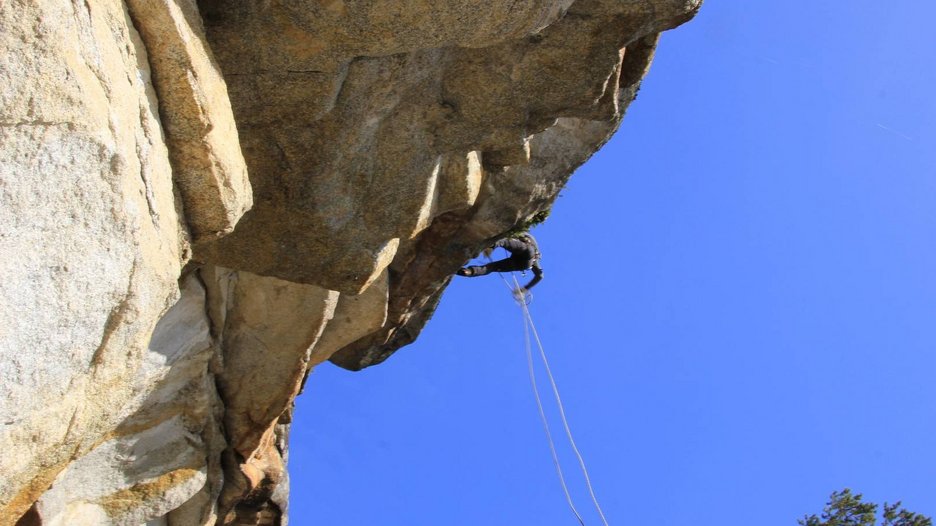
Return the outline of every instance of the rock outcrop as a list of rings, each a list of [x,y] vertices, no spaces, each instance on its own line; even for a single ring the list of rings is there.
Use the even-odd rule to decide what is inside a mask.
[[[242,2],[231,0],[43,0],[0,4],[0,344],[0,508],[0,524],[250,524],[286,524],[288,498],[287,447],[292,404],[313,367],[327,360],[352,371],[379,363],[419,336],[455,270],[494,238],[549,208],[570,174],[613,134],[651,61],[659,34],[692,18],[701,0],[443,0],[428,3],[309,0]]]

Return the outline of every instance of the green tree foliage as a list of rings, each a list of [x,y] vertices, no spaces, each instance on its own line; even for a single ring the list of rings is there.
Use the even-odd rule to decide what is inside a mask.
[[[862,495],[853,493],[847,488],[840,492],[833,492],[828,503],[820,516],[814,514],[806,516],[798,521],[800,526],[876,526],[878,505],[871,503],[862,502]],[[933,526],[932,519],[900,508],[902,502],[898,502],[892,505],[884,504],[883,509],[883,522],[881,526]]]
[[[500,237],[516,237],[521,234],[527,232],[531,229],[543,223],[548,217],[552,209],[548,209],[543,211],[538,212],[522,221]]]

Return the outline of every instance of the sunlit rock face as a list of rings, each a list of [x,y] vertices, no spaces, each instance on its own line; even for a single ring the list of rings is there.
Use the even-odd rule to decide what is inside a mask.
[[[660,32],[686,22],[699,8],[699,0],[445,0],[434,2],[167,0],[38,1],[0,3],[0,301],[0,447],[0,524],[124,525],[286,524],[288,498],[287,447],[292,405],[313,367],[328,360],[352,371],[379,363],[418,337],[454,271],[495,237],[549,208],[568,176],[613,134],[647,70]]]

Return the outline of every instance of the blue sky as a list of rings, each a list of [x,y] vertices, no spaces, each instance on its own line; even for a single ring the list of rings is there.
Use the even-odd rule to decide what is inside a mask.
[[[585,457],[599,499],[611,525],[791,525],[805,513],[818,512],[831,491],[849,486],[875,502],[902,500],[912,510],[936,516],[936,355],[936,178],[936,31],[936,4],[921,1],[739,2],[709,0],[694,21],[664,35],[652,69],[617,135],[572,178],[547,223],[535,231],[544,255],[545,280],[536,288],[531,310],[551,360],[578,446]],[[497,277],[455,280],[420,340],[377,367],[354,374],[326,364],[315,370],[297,406],[289,462],[292,480],[291,525],[572,525],[538,417],[526,371],[521,315]],[[569,448],[560,441],[560,453],[576,503],[589,524],[599,524]]]

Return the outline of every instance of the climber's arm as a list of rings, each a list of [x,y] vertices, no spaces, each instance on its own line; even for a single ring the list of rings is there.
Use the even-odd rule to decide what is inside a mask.
[[[529,290],[543,279],[544,273],[538,261],[535,261],[532,266],[533,277],[529,283],[523,289]]]

